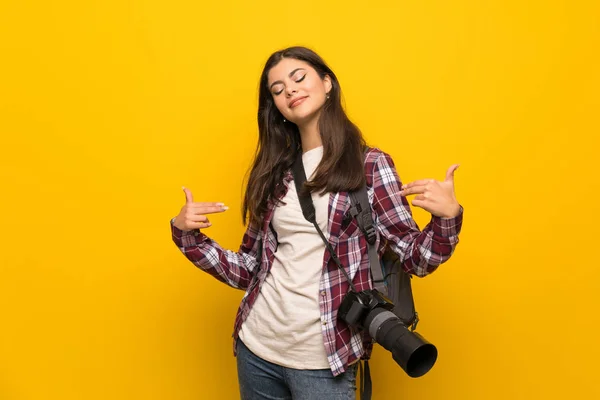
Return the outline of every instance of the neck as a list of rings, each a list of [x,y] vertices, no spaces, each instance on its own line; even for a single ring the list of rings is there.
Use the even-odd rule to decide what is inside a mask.
[[[299,125],[299,130],[301,138],[302,146],[303,153],[311,150],[318,147],[322,146],[322,141],[321,136],[319,130],[318,123],[319,117],[313,119],[300,127]]]

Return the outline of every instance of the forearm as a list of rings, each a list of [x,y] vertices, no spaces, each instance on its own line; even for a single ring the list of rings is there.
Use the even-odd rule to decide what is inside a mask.
[[[396,253],[401,255],[404,270],[412,274],[422,277],[434,272],[439,266],[450,258],[454,251],[459,241],[459,235],[462,225],[463,211],[462,206],[459,215],[453,218],[446,219],[433,216],[429,224],[420,232],[416,225],[396,241],[392,241],[392,248]]]
[[[248,231],[244,236],[243,244],[238,252],[231,251],[223,248],[216,242],[198,230],[190,231],[183,231],[175,227],[171,222],[172,237],[173,241],[184,255],[197,267],[213,276],[217,279],[235,288],[242,289],[247,288],[255,271],[257,263],[256,258],[256,248],[258,244],[253,236]]]

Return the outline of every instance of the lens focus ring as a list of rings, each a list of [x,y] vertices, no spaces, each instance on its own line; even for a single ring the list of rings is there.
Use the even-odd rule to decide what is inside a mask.
[[[382,309],[380,309],[381,311],[376,314],[370,321],[368,326],[369,333],[372,339],[377,339],[376,335],[379,329],[383,323],[391,319],[399,319],[396,315],[390,311]],[[372,313],[376,312],[376,310],[373,310]]]

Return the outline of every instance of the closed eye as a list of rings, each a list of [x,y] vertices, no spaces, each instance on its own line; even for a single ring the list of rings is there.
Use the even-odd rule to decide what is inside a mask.
[[[305,79],[306,75],[307,74],[302,75],[302,76],[295,80],[296,83],[300,83],[301,82]],[[273,92],[274,95],[278,95],[282,93],[283,91],[283,87],[281,90]]]

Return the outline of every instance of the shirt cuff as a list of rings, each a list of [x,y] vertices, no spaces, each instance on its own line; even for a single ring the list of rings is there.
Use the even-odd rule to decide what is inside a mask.
[[[178,228],[174,224],[175,218],[172,218],[170,222],[172,233],[173,242],[174,241],[178,247],[188,247],[195,246],[203,242],[207,237],[198,229],[193,230],[189,231],[184,231]]]
[[[442,237],[449,237],[456,236],[460,233],[462,225],[463,217],[463,208],[461,205],[459,213],[456,217],[450,218],[445,218],[434,216],[432,218],[432,225],[434,234],[438,235]]]

